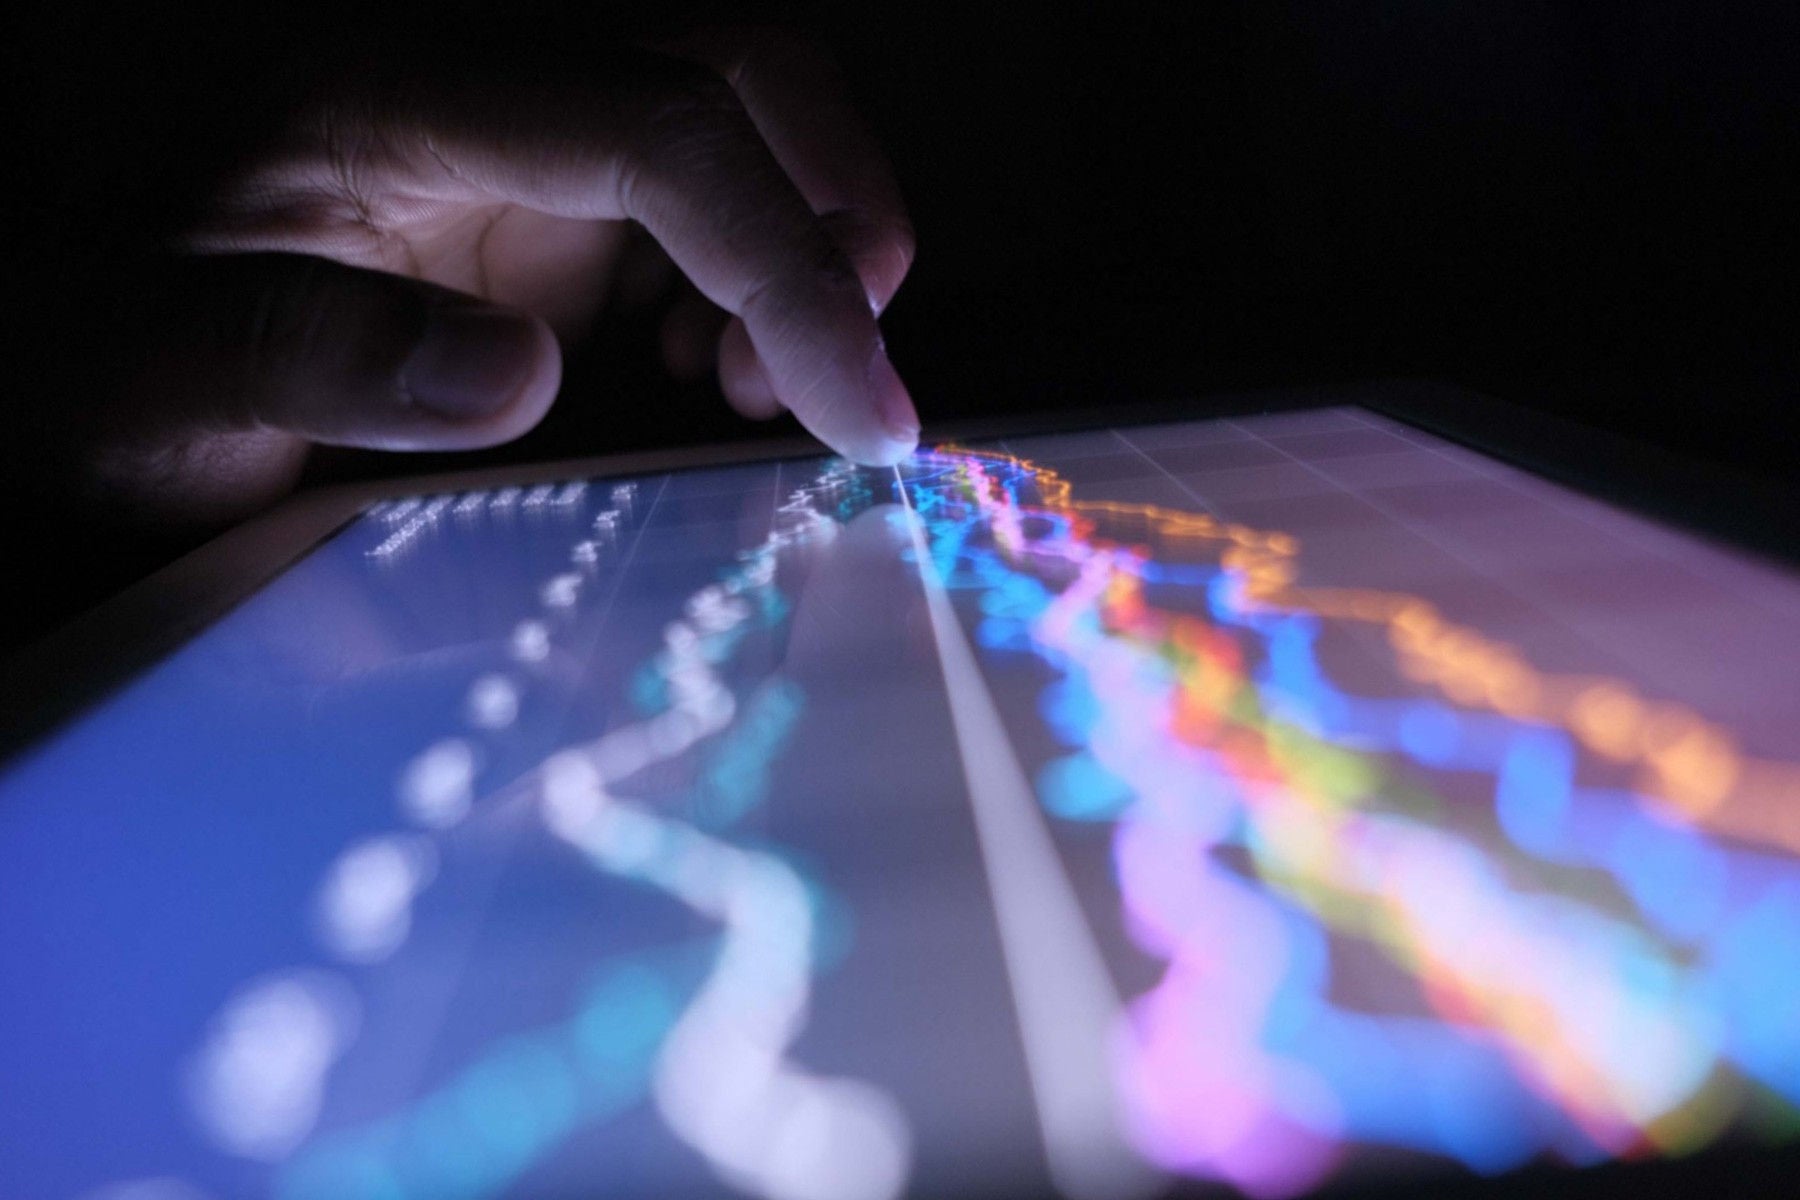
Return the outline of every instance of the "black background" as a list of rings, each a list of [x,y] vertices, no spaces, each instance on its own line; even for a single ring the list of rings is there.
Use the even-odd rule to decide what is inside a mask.
[[[788,6],[775,15],[813,26],[836,51],[893,159],[919,235],[918,263],[885,321],[890,346],[930,428],[933,419],[1282,384],[1410,375],[1457,382],[1752,472],[1791,474],[1800,430],[1795,168],[1800,152],[1800,57],[1786,5],[1718,6],[1660,0],[1308,2],[1293,0],[1055,8],[979,0],[950,7],[884,1]],[[12,49],[16,336],[9,401],[58,392],[57,419],[79,420],[84,401],[71,363],[107,360],[108,263],[168,232],[221,168],[281,121],[297,90],[348,60],[419,59],[469,47],[528,66],[534,55],[628,36],[669,16],[646,6],[563,3],[231,6],[213,1],[116,13],[87,4],[34,6],[20,20]],[[787,432],[747,426],[707,388],[661,379],[649,320],[619,319],[572,352],[563,397],[547,423],[520,443],[480,457],[320,455],[319,479]],[[53,505],[7,563],[44,610],[16,630],[38,628],[170,555],[182,539],[57,538]]]

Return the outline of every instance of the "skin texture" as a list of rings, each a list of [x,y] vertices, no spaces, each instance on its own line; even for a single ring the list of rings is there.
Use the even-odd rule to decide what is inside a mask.
[[[627,47],[567,72],[548,68],[521,79],[442,70],[438,76],[360,79],[318,95],[274,141],[229,177],[157,276],[145,359],[94,421],[86,454],[100,491],[169,518],[221,521],[244,515],[291,488],[311,443],[397,450],[459,450],[505,442],[534,426],[555,398],[562,364],[558,336],[576,337],[597,318],[603,299],[679,272],[679,293],[662,328],[665,357],[678,373],[717,368],[724,395],[743,414],[762,417],[787,409],[834,450],[872,466],[897,462],[917,445],[918,417],[886,354],[875,319],[905,278],[914,239],[886,160],[848,103],[837,69],[817,46],[789,32],[710,30],[652,48]]]

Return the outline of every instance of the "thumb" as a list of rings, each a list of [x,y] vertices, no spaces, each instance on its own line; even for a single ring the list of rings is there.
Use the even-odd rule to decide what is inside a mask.
[[[147,445],[184,443],[215,434],[278,431],[311,442],[389,450],[457,450],[497,444],[521,435],[542,419],[560,382],[560,350],[547,324],[531,316],[418,280],[295,254],[232,254],[180,260],[148,324],[147,367],[130,388],[116,432]]]

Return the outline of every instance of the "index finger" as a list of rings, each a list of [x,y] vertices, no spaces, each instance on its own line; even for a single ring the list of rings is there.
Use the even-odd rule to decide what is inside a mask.
[[[793,29],[751,27],[700,30],[668,45],[669,52],[690,57],[711,67],[733,88],[775,156],[815,212],[823,215],[840,247],[852,258],[877,313],[890,302],[910,267],[915,251],[914,233],[890,163],[851,100],[847,84],[833,57],[819,43]]]

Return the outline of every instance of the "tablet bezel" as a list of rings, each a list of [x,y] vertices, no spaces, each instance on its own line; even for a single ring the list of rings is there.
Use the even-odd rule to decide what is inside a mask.
[[[378,500],[579,478],[601,478],[818,456],[826,451],[810,437],[785,437],[420,475],[398,475],[304,491],[200,546],[0,663],[0,767],[207,628]],[[1454,386],[1426,381],[1394,380],[1329,387],[1290,388],[1115,404],[1106,407],[960,421],[932,428],[930,441],[937,443],[1186,419],[1199,420],[1352,404],[1381,413],[1601,499],[1788,565],[1800,565],[1800,544],[1788,515],[1800,510],[1800,485],[1741,473]]]

